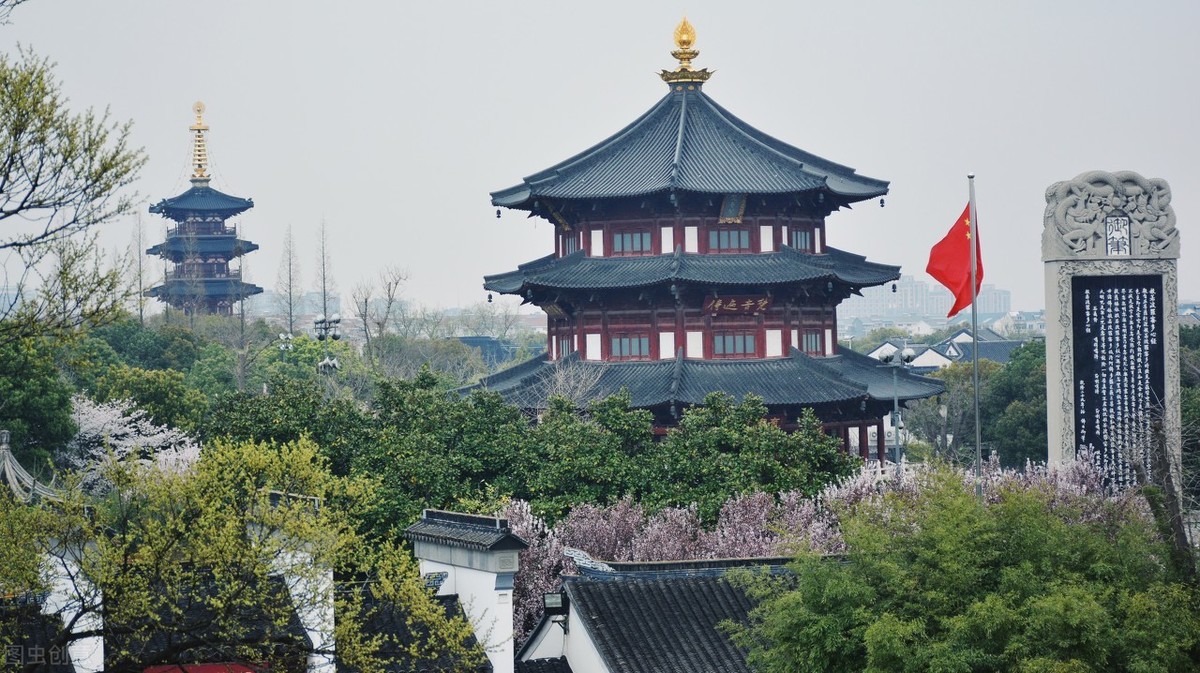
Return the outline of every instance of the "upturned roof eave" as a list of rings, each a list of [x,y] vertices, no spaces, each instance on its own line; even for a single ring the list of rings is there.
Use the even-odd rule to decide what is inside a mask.
[[[593,281],[582,280],[576,283],[550,282],[537,278],[543,273],[557,267],[569,268],[586,264],[595,267],[633,267],[655,262],[662,263],[670,257],[660,255],[640,257],[587,257],[582,250],[561,258],[550,255],[519,266],[516,270],[484,277],[484,290],[506,294],[519,294],[528,289],[578,290],[597,289],[629,289],[651,287],[679,282],[712,286],[735,287],[750,285],[759,286],[774,286],[832,281],[859,287],[871,287],[894,281],[900,277],[900,267],[867,261],[865,257],[833,248],[823,255],[810,255],[783,245],[779,251],[768,253],[753,253],[742,255],[707,255],[688,253],[681,255],[685,264],[705,261],[744,262],[748,267],[765,261],[783,267],[796,263],[805,263],[813,272],[809,277],[759,277],[749,281],[746,274],[733,273],[727,278],[700,277],[695,271],[674,264],[669,272],[648,275],[641,280],[595,285]],[[618,277],[634,278],[636,274],[622,273]]]

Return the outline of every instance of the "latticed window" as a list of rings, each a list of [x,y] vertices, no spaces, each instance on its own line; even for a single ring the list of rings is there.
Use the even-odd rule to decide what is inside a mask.
[[[612,337],[611,344],[610,359],[621,360],[648,359],[650,356],[648,335],[642,334],[617,334]]]
[[[823,352],[822,345],[822,336],[819,330],[806,330],[802,336],[802,350],[807,353],[814,354],[819,354]]]
[[[575,234],[563,236],[563,256],[571,254],[578,250],[578,241]]]
[[[651,233],[646,231],[625,231],[613,233],[612,252],[613,256],[626,255],[640,255],[652,253],[652,240]]]
[[[750,233],[747,229],[735,228],[718,228],[709,230],[709,243],[708,248],[710,252],[736,252],[747,251],[751,249]]]
[[[713,334],[713,356],[717,358],[752,358],[757,356],[757,348],[755,331],[720,331]]]
[[[806,251],[812,251],[813,247],[813,233],[811,229],[804,228],[800,229],[793,228],[790,233],[790,244],[793,248]]]

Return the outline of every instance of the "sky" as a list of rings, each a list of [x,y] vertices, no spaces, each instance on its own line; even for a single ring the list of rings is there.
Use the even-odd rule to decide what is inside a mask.
[[[704,91],[737,116],[780,140],[892,183],[885,208],[871,200],[827,219],[829,244],[923,277],[929,249],[949,229],[967,202],[967,174],[974,172],[986,282],[1011,290],[1013,309],[1037,309],[1045,304],[1040,245],[1046,187],[1090,170],[1130,170],[1169,181],[1181,232],[1180,299],[1200,299],[1200,250],[1190,226],[1200,198],[1200,88],[1195,85],[1200,62],[1200,2],[1026,1],[665,2],[533,0],[409,2],[29,0],[0,29],[0,48],[11,54],[19,44],[51,59],[73,107],[109,109],[114,120],[133,120],[133,139],[150,157],[135,187],[150,242],[161,240],[167,222],[146,209],[189,188],[191,104],[204,101],[214,187],[256,203],[235,222],[261,249],[244,258],[250,281],[274,289],[285,231],[292,228],[306,283],[313,286],[318,228],[327,225],[334,276],[343,295],[391,265],[408,271],[407,298],[429,306],[466,306],[486,299],[481,276],[505,271],[553,251],[551,225],[517,210],[497,215],[488,195],[597,143],[639,116],[668,91],[656,72],[674,68],[672,30],[684,14],[697,29],[698,67],[716,70]],[[134,227],[133,217],[106,225],[102,239],[109,249],[127,245]]]

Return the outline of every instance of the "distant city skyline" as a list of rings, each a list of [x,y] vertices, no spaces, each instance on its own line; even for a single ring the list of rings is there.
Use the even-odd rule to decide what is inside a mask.
[[[876,200],[829,217],[829,243],[922,278],[929,247],[943,236],[967,201],[966,173],[976,172],[986,282],[1011,290],[1013,306],[1031,308],[1044,303],[1040,240],[1046,187],[1088,170],[1132,170],[1171,182],[1181,229],[1180,298],[1200,299],[1200,264],[1191,263],[1190,218],[1200,183],[1200,135],[1193,132],[1200,91],[1187,84],[1200,54],[1192,29],[1200,20],[1200,3],[1166,2],[1138,12],[1114,2],[996,3],[728,3],[698,0],[685,6],[617,1],[593,5],[530,0],[524,3],[291,3],[287,6],[219,0],[196,4],[35,0],[16,7],[0,35],[50,59],[74,109],[110,109],[114,120],[134,120],[133,139],[150,157],[136,186],[148,242],[158,242],[166,223],[145,208],[187,189],[192,102],[205,101],[214,188],[254,199],[255,207],[238,220],[242,236],[262,246],[242,266],[249,281],[273,290],[286,228],[292,226],[307,285],[311,285],[317,227],[329,223],[333,267],[343,295],[390,264],[409,270],[406,297],[431,306],[464,306],[485,298],[481,278],[553,250],[550,224],[492,207],[488,196],[615,132],[667,93],[654,72],[671,64],[671,31],[685,12],[697,30],[698,66],[717,70],[705,90],[732,113],[783,141],[892,183],[883,209]],[[102,243],[107,250],[128,245],[133,217],[104,228]],[[1092,49],[1079,48],[1081,38],[1089,45],[1137,45],[1097,67]]]

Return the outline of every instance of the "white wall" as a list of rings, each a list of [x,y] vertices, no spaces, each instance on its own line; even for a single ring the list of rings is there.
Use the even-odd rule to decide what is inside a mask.
[[[449,574],[437,593],[441,595],[457,594],[480,643],[484,646],[495,673],[512,673],[514,669],[512,590],[496,590],[497,574],[480,570],[420,559],[419,564],[421,574],[445,571]]]

